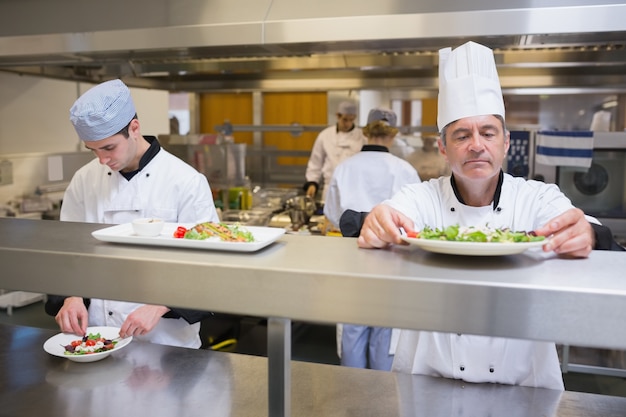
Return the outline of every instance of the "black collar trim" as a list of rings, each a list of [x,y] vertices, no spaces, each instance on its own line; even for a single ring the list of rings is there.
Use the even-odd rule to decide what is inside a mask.
[[[381,145],[367,144],[362,147],[361,151],[370,151],[385,152],[389,152],[389,149],[386,147]]]
[[[129,172],[120,172],[121,175],[129,181],[136,175],[157,155],[161,148],[161,147],[156,137],[152,136],[144,136],[144,139],[151,145],[141,158],[139,164],[139,169]]]

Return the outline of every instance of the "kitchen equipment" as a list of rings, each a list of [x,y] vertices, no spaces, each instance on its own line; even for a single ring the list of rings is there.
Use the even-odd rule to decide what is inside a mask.
[[[255,187],[252,193],[252,207],[257,208],[266,208],[275,211],[284,208],[286,201],[291,198],[296,197],[298,193],[298,189],[292,188],[267,188]]]
[[[267,226],[274,212],[271,210],[257,209],[259,210],[227,210],[222,213],[222,222],[230,222],[239,223],[244,225],[261,226]]]
[[[308,224],[311,217],[315,212],[317,207],[315,202],[310,196],[295,196],[286,201],[286,207],[290,217],[292,229],[297,230],[303,226]]]

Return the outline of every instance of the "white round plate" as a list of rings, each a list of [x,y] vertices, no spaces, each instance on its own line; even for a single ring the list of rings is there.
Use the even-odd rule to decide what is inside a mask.
[[[463,242],[414,238],[402,236],[402,240],[410,244],[415,245],[425,250],[432,252],[446,254],[476,256],[495,256],[516,254],[521,253],[530,248],[540,247],[546,244],[548,240],[529,242],[509,243],[487,242]]]
[[[46,340],[43,346],[44,350],[49,354],[65,358],[75,362],[93,362],[104,359],[112,353],[121,349],[132,341],[132,337],[125,338],[118,341],[113,349],[103,352],[81,355],[66,355],[64,346],[69,345],[72,341],[80,339],[80,336],[68,333],[60,333]],[[99,332],[102,337],[109,339],[114,339],[119,338],[119,328],[115,327],[97,326],[87,328],[87,334],[91,333],[95,334]]]

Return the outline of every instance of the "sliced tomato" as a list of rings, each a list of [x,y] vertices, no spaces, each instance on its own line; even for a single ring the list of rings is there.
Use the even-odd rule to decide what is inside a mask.
[[[419,236],[419,232],[415,231],[413,232],[406,232],[406,236],[410,238],[418,238]]]
[[[184,238],[185,234],[187,231],[187,229],[185,227],[181,226],[179,226],[174,233],[173,237],[176,238]]]

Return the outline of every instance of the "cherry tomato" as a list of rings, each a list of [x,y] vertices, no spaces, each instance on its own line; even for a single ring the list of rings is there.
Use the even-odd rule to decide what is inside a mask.
[[[85,342],[86,346],[94,346],[96,345],[96,341],[92,339],[90,339]]]
[[[185,227],[181,226],[179,226],[174,233],[173,237],[176,238],[184,238],[185,234],[187,231],[187,229]]]
[[[413,231],[415,232],[407,232],[406,235],[407,237],[412,238],[418,238],[419,236],[419,232]]]

